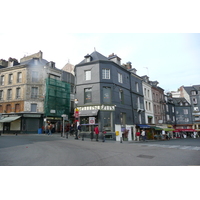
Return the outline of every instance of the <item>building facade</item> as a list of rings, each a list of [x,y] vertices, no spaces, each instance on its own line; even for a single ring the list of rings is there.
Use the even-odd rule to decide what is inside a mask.
[[[64,110],[52,110],[55,108],[47,108],[47,104],[49,106],[50,101],[45,101],[46,97],[51,97],[54,95],[49,91],[52,91],[52,85],[46,83],[50,80],[56,80],[57,90],[53,90],[58,93],[58,89],[62,83],[62,71],[56,68],[54,62],[49,62],[43,59],[43,54],[40,50],[38,53],[20,59],[20,63],[16,62],[16,59],[9,59],[7,63],[4,61],[1,66],[0,73],[1,71],[0,84],[0,111],[1,115],[0,126],[1,131],[10,133],[14,132],[25,133],[37,133],[39,128],[45,127],[44,119],[49,120],[48,118],[54,117],[59,115],[59,119],[55,119],[58,121],[62,119],[60,115]],[[67,89],[68,93],[64,99],[70,98],[70,89]],[[69,102],[64,106],[69,110]],[[53,104],[58,104],[58,101],[54,101]],[[50,110],[54,111],[51,114]],[[63,87],[61,90],[63,93]]]
[[[83,131],[90,133],[93,129],[93,125],[91,125],[89,120],[93,117],[96,119],[94,125],[98,125],[100,130],[106,130],[107,133],[107,137],[116,138],[116,131],[124,133],[127,129],[129,133],[127,137],[128,141],[134,139],[135,124],[134,120],[134,113],[137,119],[139,119],[138,122],[145,123],[144,114],[140,114],[138,109],[143,108],[143,103],[142,84],[141,86],[142,80],[133,73],[129,72],[130,68],[128,65],[121,65],[121,59],[116,55],[112,54],[107,58],[95,50],[91,55],[86,55],[84,60],[82,62],[75,66],[76,90],[75,95],[79,102],[77,106],[80,113],[80,121]],[[133,108],[133,102],[135,103]]]

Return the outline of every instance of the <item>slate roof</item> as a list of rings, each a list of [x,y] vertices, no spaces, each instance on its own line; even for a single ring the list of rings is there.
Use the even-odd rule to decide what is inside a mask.
[[[190,106],[189,102],[183,97],[178,97],[180,98],[172,98],[175,105],[179,106],[181,101],[183,104],[183,106],[187,106],[185,105],[184,104],[184,103],[188,103],[187,107],[188,106]]]
[[[184,88],[189,95],[191,92],[191,91],[195,91],[193,90],[198,91],[200,90],[200,85],[194,85],[192,86],[184,86]]]
[[[96,51],[94,51],[91,55],[90,53],[91,61],[91,62],[99,60],[109,61],[109,59],[103,55]],[[81,61],[78,65],[80,65],[86,63],[86,59],[85,59]]]

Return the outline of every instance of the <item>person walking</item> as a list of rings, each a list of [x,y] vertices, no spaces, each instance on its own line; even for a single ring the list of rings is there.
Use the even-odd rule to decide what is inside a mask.
[[[81,128],[81,124],[79,124],[78,127],[78,138],[80,138]]]
[[[140,141],[140,135],[141,135],[139,131],[136,132],[136,137],[137,141]]]
[[[99,129],[97,125],[94,129],[94,131],[96,135],[96,141],[98,141]]]
[[[52,125],[49,121],[48,123],[48,127],[47,125],[48,131],[48,135],[51,135],[52,133]]]
[[[144,141],[146,140],[146,134],[144,129],[143,129],[141,134],[143,142]]]
[[[102,142],[105,142],[105,136],[106,132],[103,128],[102,135]]]

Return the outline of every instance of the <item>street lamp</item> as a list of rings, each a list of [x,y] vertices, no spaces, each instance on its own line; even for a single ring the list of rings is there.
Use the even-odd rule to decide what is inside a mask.
[[[76,99],[74,100],[75,104],[75,139],[79,140],[78,139],[78,133],[77,135],[78,131],[77,122],[79,115],[79,110],[77,109],[78,99]]]

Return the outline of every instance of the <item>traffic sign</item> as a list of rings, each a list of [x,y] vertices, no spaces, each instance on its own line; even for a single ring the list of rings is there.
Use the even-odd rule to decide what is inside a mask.
[[[95,123],[95,117],[89,117],[89,123],[90,125],[94,125]]]

